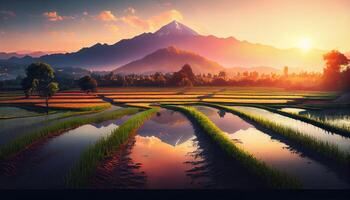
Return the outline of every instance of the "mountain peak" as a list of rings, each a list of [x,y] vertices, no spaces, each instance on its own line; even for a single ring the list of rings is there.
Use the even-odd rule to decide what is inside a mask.
[[[169,23],[170,24],[165,25],[159,29],[159,30],[154,33],[159,36],[170,35],[189,35],[193,36],[194,35],[198,35],[198,33],[190,28],[180,23],[175,20]]]

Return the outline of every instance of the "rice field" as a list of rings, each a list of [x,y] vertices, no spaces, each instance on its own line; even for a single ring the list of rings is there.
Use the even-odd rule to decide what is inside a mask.
[[[99,88],[97,93],[88,94],[75,90],[59,92],[49,100],[50,113],[46,116],[45,101],[36,95],[26,99],[20,91],[10,92],[0,92],[0,189],[25,187],[26,189],[59,188],[162,189],[222,189],[242,188],[255,189],[281,188],[316,189],[350,189],[350,174],[348,170],[350,163],[350,137],[348,123],[350,116],[346,111],[350,105],[334,103],[339,94],[335,92],[307,91],[288,91],[278,88],[217,87],[166,88]],[[51,174],[46,168],[56,172]]]

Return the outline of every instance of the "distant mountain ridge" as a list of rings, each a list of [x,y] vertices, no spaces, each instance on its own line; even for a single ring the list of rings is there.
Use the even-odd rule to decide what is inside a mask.
[[[140,74],[152,74],[158,72],[165,73],[169,73],[179,71],[184,64],[189,64],[195,74],[206,73],[217,73],[222,70],[226,70],[221,65],[213,61],[207,59],[199,55],[192,52],[181,50],[173,46],[171,46],[166,48],[158,50],[148,55],[143,58],[129,63],[112,71],[116,73],[127,74],[133,74],[131,73]]]
[[[22,58],[26,56],[29,56],[33,58],[42,57],[40,56],[46,55],[58,53],[61,53],[58,51],[19,51],[17,52],[10,52],[8,53],[4,52],[0,52],[0,59],[9,59],[13,57],[20,58]]]
[[[144,33],[129,39],[124,39],[112,45],[102,44],[99,43],[90,47],[84,48],[76,52],[70,53],[46,55],[39,58],[23,58],[11,61],[18,63],[26,63],[38,61],[42,61],[58,67],[79,67],[100,70],[114,69],[141,58],[159,49],[166,48],[169,46],[175,46],[180,49],[188,51],[194,52],[208,59],[216,61],[224,66],[239,66],[243,67],[268,66],[281,69],[285,66],[294,67],[298,67],[303,69],[308,68],[311,70],[322,70],[323,63],[322,59],[323,51],[317,50],[312,50],[306,54],[298,49],[279,49],[267,45],[255,44],[245,41],[238,40],[232,37],[226,38],[219,38],[211,35],[205,36],[199,34],[190,28],[174,20],[153,33]]]

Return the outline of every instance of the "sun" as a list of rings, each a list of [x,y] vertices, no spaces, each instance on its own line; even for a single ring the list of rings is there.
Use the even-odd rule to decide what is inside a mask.
[[[299,41],[298,46],[303,52],[308,52],[312,47],[312,42],[310,38],[303,38]]]

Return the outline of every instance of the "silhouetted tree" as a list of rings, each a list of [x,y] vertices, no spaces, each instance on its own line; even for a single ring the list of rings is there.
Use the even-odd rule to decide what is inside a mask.
[[[53,83],[54,77],[54,72],[53,68],[48,64],[44,63],[37,62],[39,63],[33,63],[29,65],[26,69],[26,76],[22,81],[22,86],[24,90],[26,97],[28,97],[33,94],[31,93],[37,92],[39,96],[40,96],[45,98],[46,108],[46,109],[48,115],[49,107],[49,102],[48,104],[49,98],[50,98],[59,90],[58,83],[54,82]]]
[[[341,81],[341,66],[346,65],[349,63],[347,57],[343,54],[336,50],[333,50],[323,56],[324,61],[326,62],[326,67],[324,68],[323,77],[323,87],[326,89],[339,89]]]
[[[90,76],[85,76],[81,78],[80,78],[78,83],[80,88],[81,88],[81,90],[87,93],[87,94],[91,92],[96,92],[97,86],[97,81],[93,78]]]

